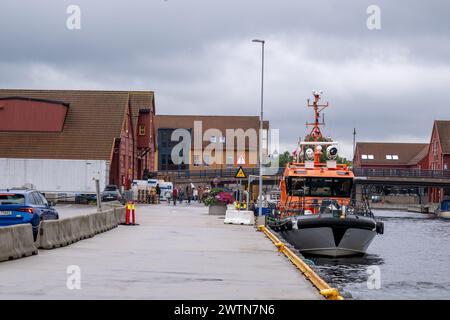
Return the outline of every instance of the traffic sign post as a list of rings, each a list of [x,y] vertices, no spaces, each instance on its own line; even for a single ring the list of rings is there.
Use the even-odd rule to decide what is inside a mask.
[[[235,179],[239,179],[239,189],[238,202],[239,200],[238,207],[238,211],[240,211],[240,209],[242,202],[242,179],[246,179],[246,174],[242,166],[240,166],[235,175]]]
[[[238,210],[239,212],[241,208],[242,198],[242,181],[240,178],[239,183],[239,203]]]
[[[243,168],[242,167],[241,165],[235,175],[235,178],[238,179],[246,179],[247,177],[247,176]]]

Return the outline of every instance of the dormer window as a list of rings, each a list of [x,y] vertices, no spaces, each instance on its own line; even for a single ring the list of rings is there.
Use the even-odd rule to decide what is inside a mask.
[[[397,155],[386,155],[386,160],[399,160],[399,156]]]

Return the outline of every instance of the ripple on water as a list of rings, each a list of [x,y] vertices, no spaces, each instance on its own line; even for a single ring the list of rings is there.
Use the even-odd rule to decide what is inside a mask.
[[[315,264],[314,269],[328,282],[339,289],[345,297],[359,299],[450,299],[450,245],[448,241],[450,237],[450,222],[429,215],[391,211],[376,211],[375,215],[385,223],[385,234],[376,237],[365,256],[334,259],[330,258],[309,257]],[[369,289],[367,284],[369,275],[367,269],[371,266],[377,266],[380,270],[381,287],[377,289]]]

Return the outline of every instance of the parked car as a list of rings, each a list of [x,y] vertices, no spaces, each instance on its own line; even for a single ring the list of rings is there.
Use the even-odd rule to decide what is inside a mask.
[[[57,211],[53,206],[53,203],[49,203],[41,193],[35,190],[27,189],[9,189],[5,190],[0,190],[0,226],[6,226],[29,223],[32,225],[34,239],[36,239],[41,221],[46,220],[52,220],[59,219],[59,215]]]
[[[112,201],[116,201],[123,202],[123,197],[119,189],[116,185],[107,185],[105,188],[105,189],[102,194],[102,201],[105,202]]]

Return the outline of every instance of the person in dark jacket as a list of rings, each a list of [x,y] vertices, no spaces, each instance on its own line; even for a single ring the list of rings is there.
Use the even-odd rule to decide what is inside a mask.
[[[160,204],[159,203],[160,201],[161,189],[158,183],[156,186],[156,203]]]
[[[190,186],[186,186],[186,193],[187,203],[190,204],[191,200],[191,190]]]

